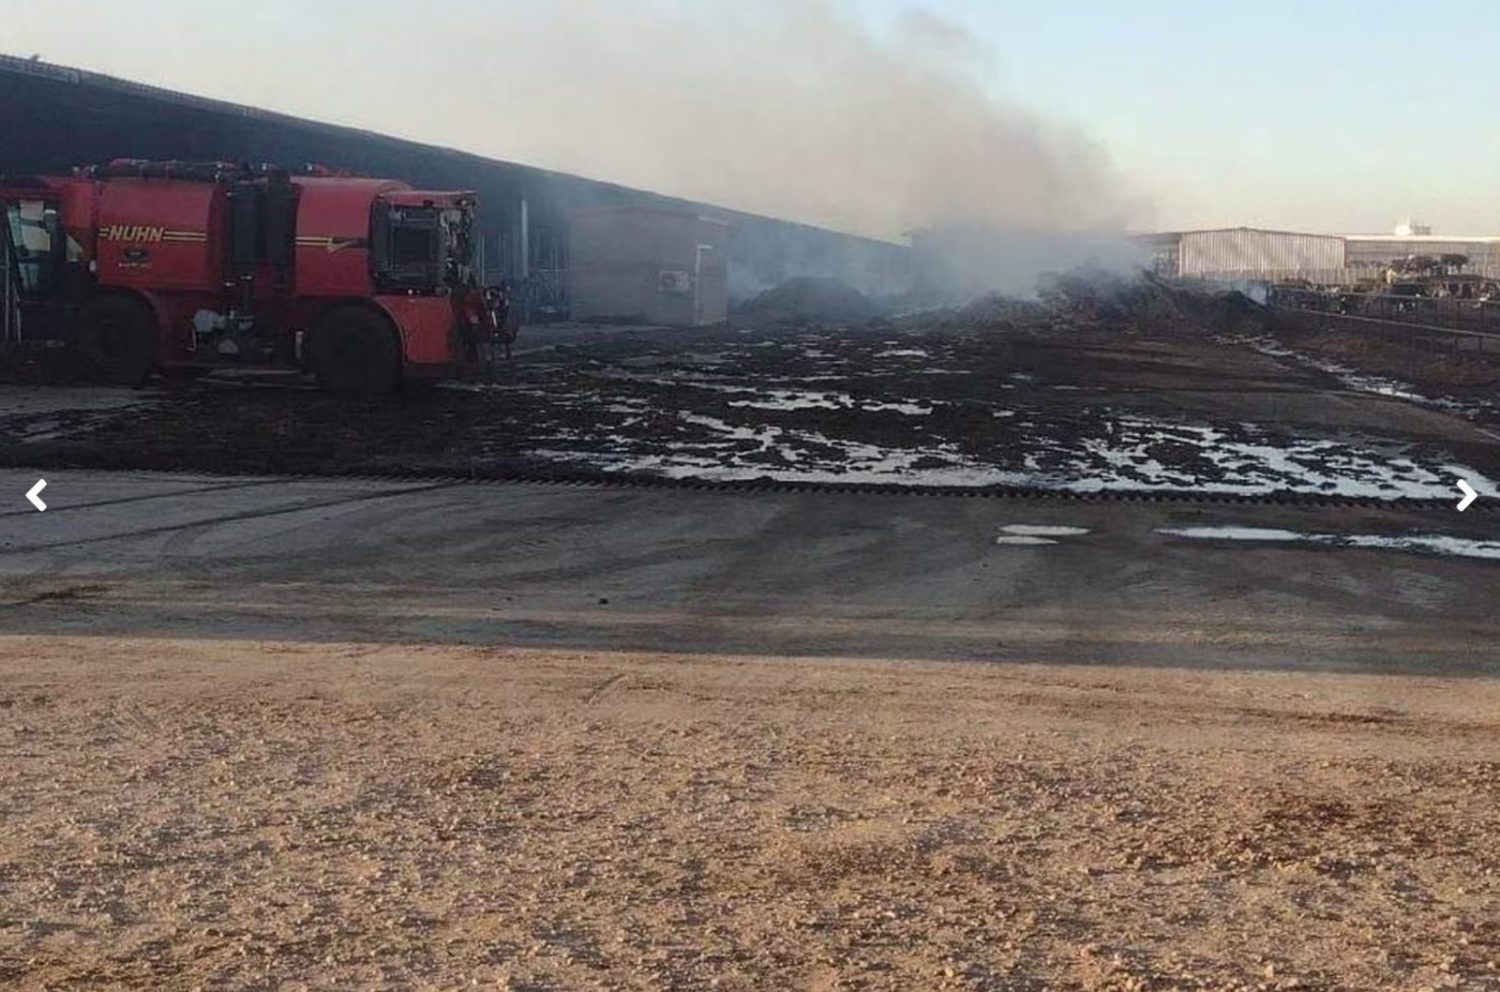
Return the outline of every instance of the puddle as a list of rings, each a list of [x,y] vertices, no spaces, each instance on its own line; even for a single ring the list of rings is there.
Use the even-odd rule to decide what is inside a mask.
[[[1227,526],[1213,526],[1157,529],[1156,533],[1187,538],[1250,541],[1299,541],[1310,536],[1299,532],[1281,529],[1250,527],[1226,525]]]
[[[1402,551],[1488,560],[1500,560],[1500,541],[1485,541],[1441,535],[1417,535],[1399,536],[1308,533],[1279,529],[1227,525],[1156,529],[1157,534],[1192,539],[1253,542],[1314,544],[1323,546]]]
[[[1026,535],[1002,535],[995,538],[995,544],[1000,545],[1025,546],[1056,545],[1058,541],[1047,537]]]
[[[1090,529],[1063,525],[1045,525],[1011,524],[1000,528],[1004,533],[1012,535],[1047,537],[1080,536],[1090,533]]]

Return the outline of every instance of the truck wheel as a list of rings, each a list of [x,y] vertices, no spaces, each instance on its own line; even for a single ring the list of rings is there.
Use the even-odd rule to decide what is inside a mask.
[[[401,369],[401,353],[396,333],[388,321],[378,313],[361,307],[341,307],[330,312],[314,327],[309,357],[311,367],[320,385],[329,391],[345,395],[373,396],[392,392],[399,381]]]
[[[142,303],[119,297],[104,297],[89,302],[80,313],[77,346],[86,369],[97,378],[114,385],[137,386],[144,382],[156,365],[159,331],[154,313]]]

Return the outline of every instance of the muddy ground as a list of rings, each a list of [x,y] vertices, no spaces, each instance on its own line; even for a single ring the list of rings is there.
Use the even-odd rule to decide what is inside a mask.
[[[1281,312],[1268,329],[1278,340],[1305,353],[1354,366],[1367,373],[1399,378],[1426,392],[1476,399],[1491,398],[1500,383],[1500,346],[1487,337],[1481,352],[1474,337],[1372,322],[1345,320],[1330,315],[1292,310]]]
[[[1472,476],[1483,493],[1500,477],[1500,437],[1487,428],[1493,369],[1478,359],[1449,361],[1458,374],[1424,377],[1423,388],[1444,387],[1442,402],[1424,403],[1350,381],[1344,369],[1319,367],[1315,344],[1288,331],[1295,354],[1267,347],[1273,328],[1201,324],[1153,327],[1125,318],[1068,319],[1035,305],[1014,305],[1000,315],[940,314],[851,325],[786,324],[699,331],[642,330],[593,335],[529,328],[526,351],[495,381],[413,386],[396,398],[366,403],[337,399],[300,386],[203,381],[152,386],[113,409],[93,389],[67,393],[35,386],[10,386],[11,405],[0,402],[0,464],[308,474],[384,472],[618,474],[921,485],[1303,493],[1372,497],[1448,498],[1456,470]],[[39,389],[53,400],[26,406]]]
[[[1500,426],[1500,338],[1492,336],[1483,340],[1484,351],[1477,350],[1479,342],[1474,337],[1457,337],[1439,332],[1340,320],[1326,315],[1292,311],[1282,315],[1267,330],[1280,345],[1318,363],[1396,384],[1425,397],[1444,398],[1475,421],[1492,429]]]

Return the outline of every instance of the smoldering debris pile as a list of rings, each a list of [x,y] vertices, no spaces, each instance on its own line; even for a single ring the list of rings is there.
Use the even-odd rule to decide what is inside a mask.
[[[1128,277],[1104,271],[1079,269],[1048,276],[1040,284],[1038,294],[1040,301],[1055,312],[1072,320],[1098,324],[1110,324],[1133,330],[1162,330],[1182,324],[1184,315],[1175,293],[1159,282],[1142,276]]]
[[[988,293],[976,298],[958,310],[957,315],[960,323],[974,325],[1002,324],[1033,319],[1047,315],[1046,308],[1036,301],[995,293]]]
[[[1151,333],[1250,330],[1265,323],[1268,310],[1238,290],[1219,291],[1178,288],[1146,273],[1131,277],[1091,270],[1075,270],[1049,277],[1039,289],[1039,300],[1056,314],[1079,323],[1116,326],[1124,330]]]
[[[785,281],[734,308],[732,315],[737,322],[756,325],[786,322],[857,323],[879,316],[880,308],[860,291],[835,278],[799,277]]]
[[[1175,285],[1140,270],[1131,273],[1086,267],[1046,274],[1038,281],[1033,297],[987,292],[960,306],[935,304],[914,290],[900,295],[872,298],[838,279],[814,277],[791,278],[732,308],[733,322],[747,328],[780,325],[856,325],[952,327],[1021,326],[1054,323],[1145,334],[1264,333],[1270,311],[1239,290]]]
[[[1039,284],[1034,299],[987,292],[958,308],[928,311],[909,318],[940,326],[1009,327],[1057,324],[1130,333],[1156,333],[1254,330],[1253,324],[1263,325],[1267,309],[1237,290],[1219,292],[1173,286],[1147,274],[1128,276],[1095,270],[1077,269],[1048,275]]]
[[[1254,300],[1238,289],[1211,295],[1208,302],[1209,309],[1208,318],[1213,326],[1227,332],[1239,334],[1263,334],[1270,322],[1270,311],[1267,306]]]

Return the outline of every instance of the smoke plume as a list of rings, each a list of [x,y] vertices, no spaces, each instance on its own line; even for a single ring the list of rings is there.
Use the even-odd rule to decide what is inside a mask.
[[[1054,231],[1118,227],[1135,218],[1102,150],[1082,134],[997,97],[984,83],[994,55],[963,30],[928,13],[910,13],[891,31],[877,31],[827,0],[620,3],[615,0],[529,0],[411,4],[403,0],[308,5],[290,0],[227,0],[218,4],[122,4],[83,0],[78,17],[92,26],[82,37],[44,5],[18,5],[7,17],[16,43],[54,60],[222,97],[756,212],[892,239],[912,229],[955,225]]]
[[[1057,230],[1121,225],[1128,211],[1104,153],[1083,135],[998,100],[981,84],[987,55],[973,37],[927,14],[911,14],[889,37],[880,37],[831,6],[800,0],[642,8],[572,0],[542,10],[529,8],[515,25],[530,42],[506,64],[519,75],[512,91],[522,97],[499,113],[518,152],[532,160],[730,206],[883,237],[897,237],[910,229],[958,224]]]

